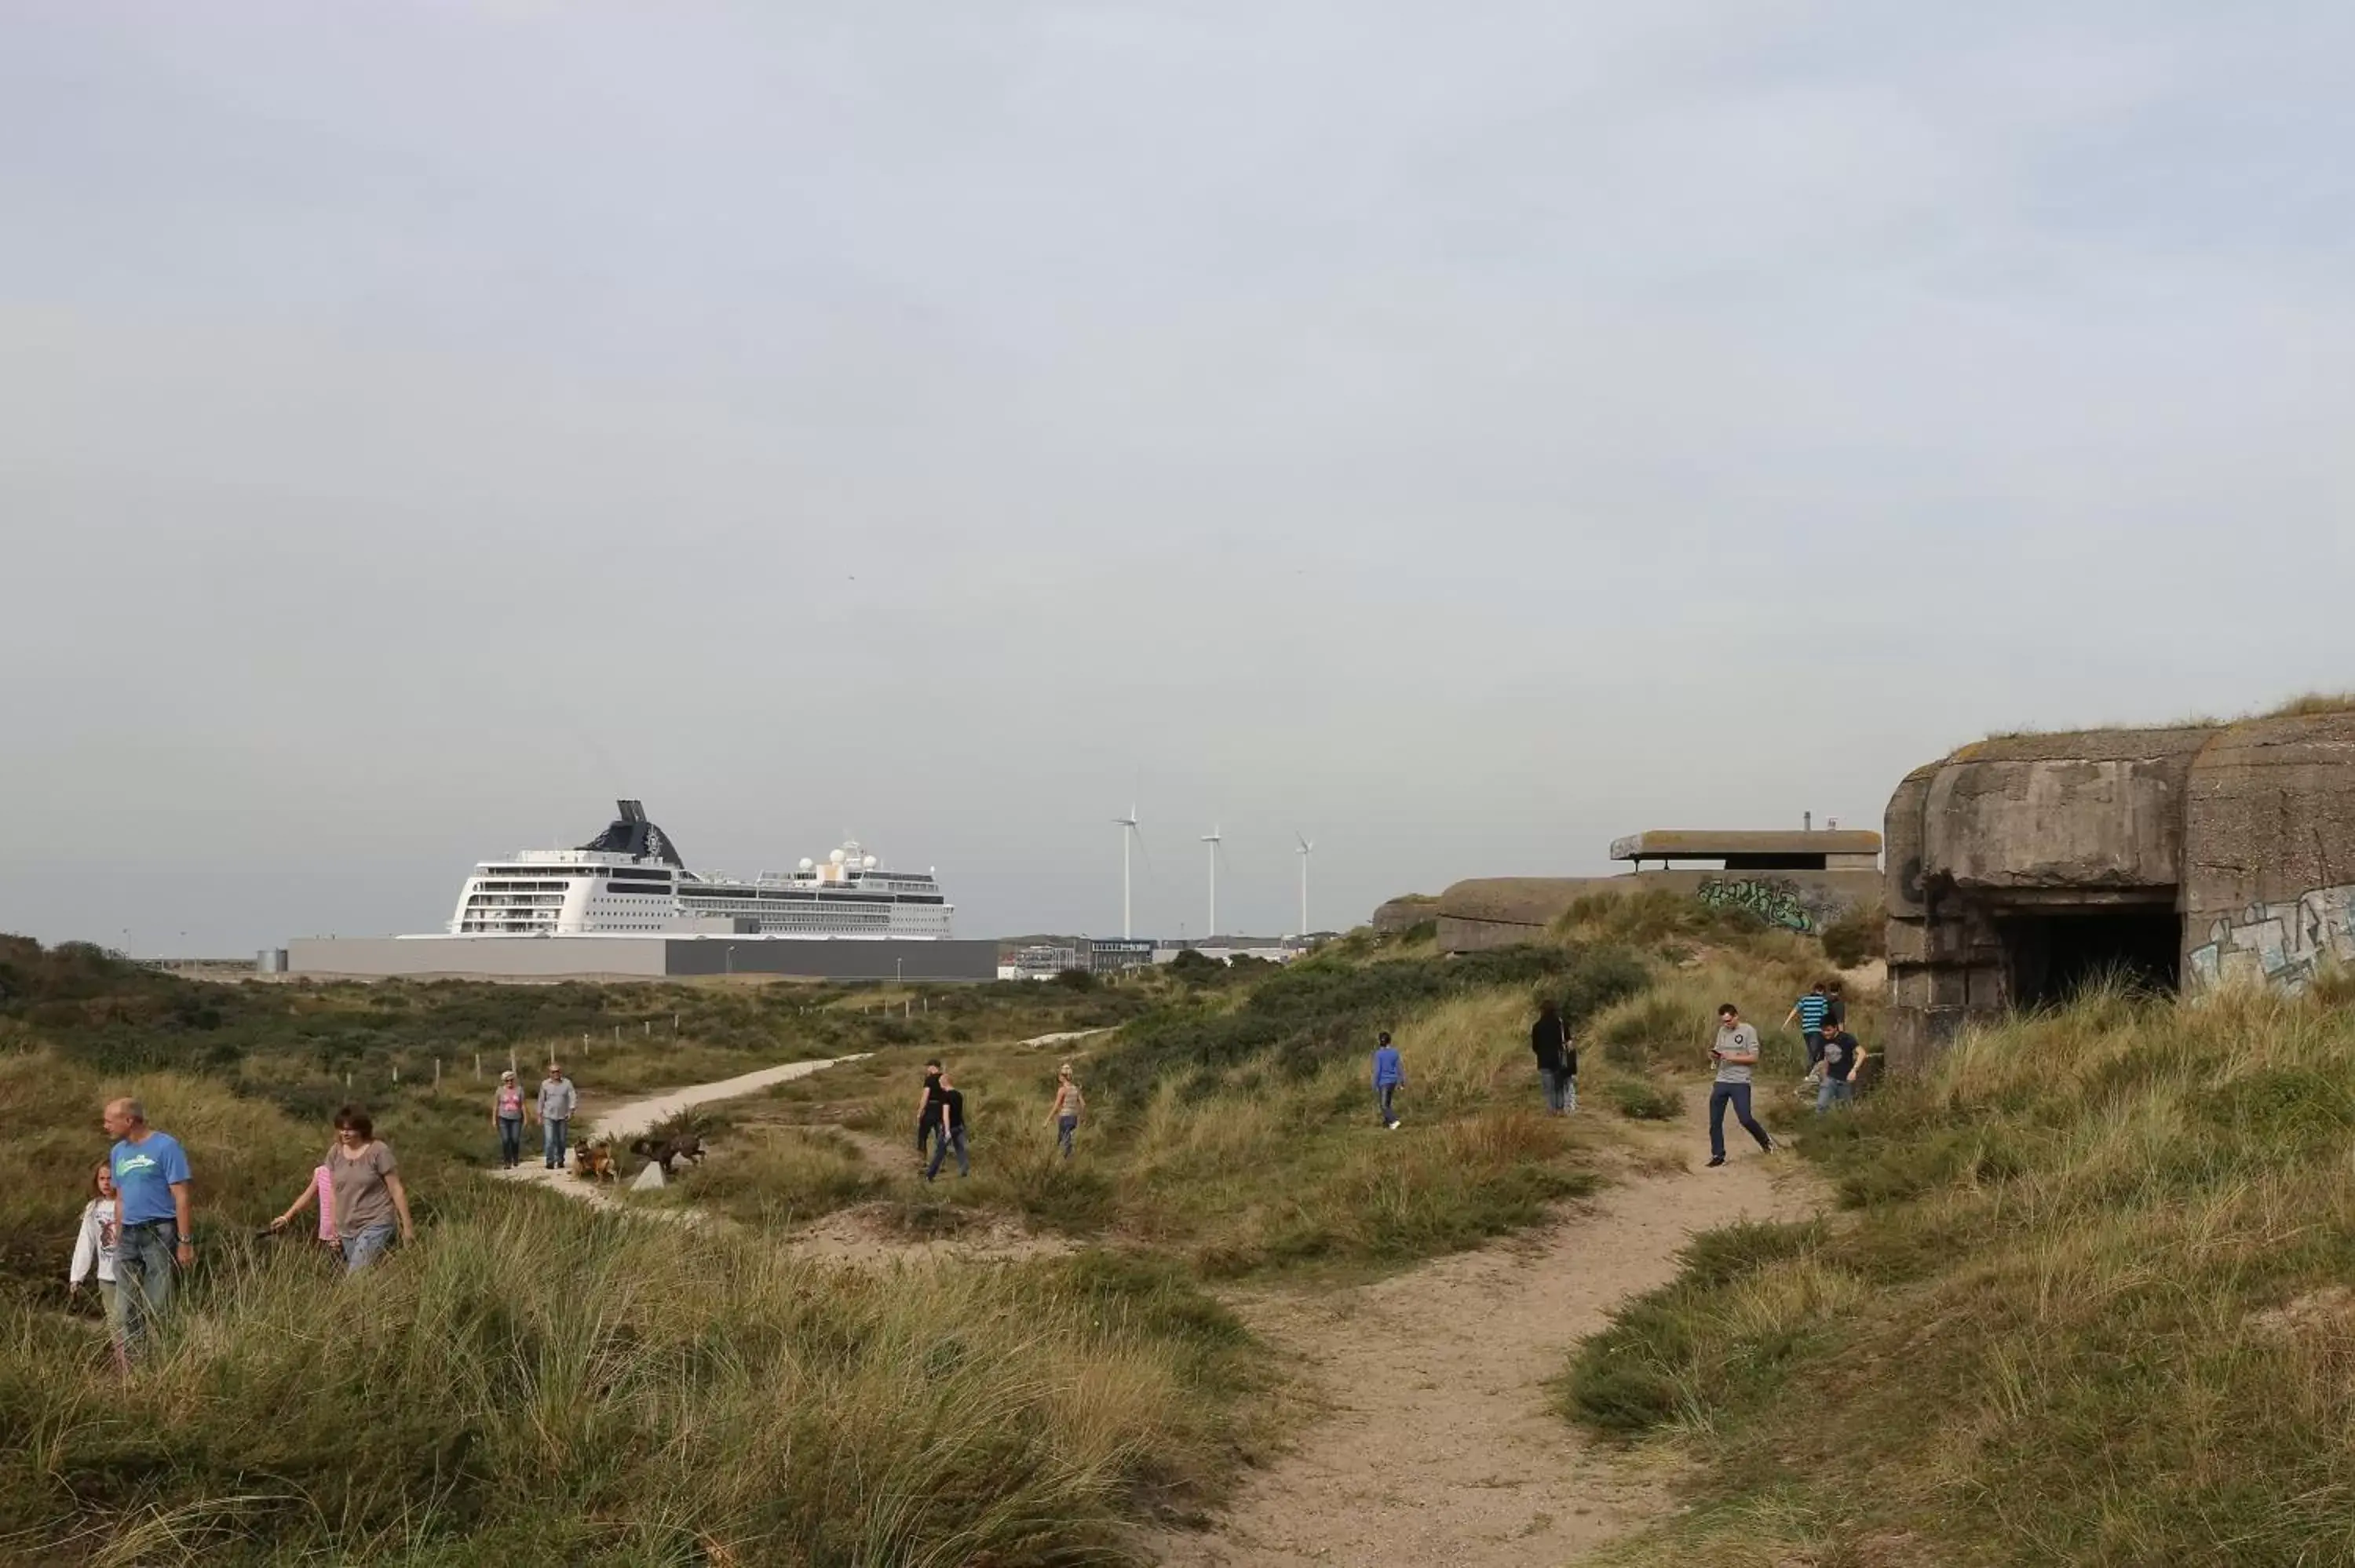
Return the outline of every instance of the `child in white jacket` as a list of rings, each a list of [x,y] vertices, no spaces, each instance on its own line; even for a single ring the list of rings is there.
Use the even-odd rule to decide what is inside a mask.
[[[77,1293],[94,1269],[101,1298],[112,1322],[115,1309],[114,1247],[116,1228],[116,1202],[109,1163],[101,1160],[95,1168],[92,1183],[95,1197],[85,1206],[69,1269],[69,1293]]]

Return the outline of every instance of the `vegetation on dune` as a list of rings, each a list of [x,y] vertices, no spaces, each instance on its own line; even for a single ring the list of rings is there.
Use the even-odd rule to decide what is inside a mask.
[[[1106,984],[975,987],[886,1017],[874,992],[813,987],[210,986],[153,973],[91,949],[0,949],[0,1421],[25,1438],[0,1464],[0,1552],[62,1561],[543,1561],[1049,1563],[1124,1560],[1121,1521],[1208,1507],[1237,1464],[1258,1367],[1249,1340],[1193,1280],[1225,1276],[1391,1267],[1540,1222],[1557,1200],[1592,1188],[1591,1150],[1616,1118],[1543,1117],[1527,1034],[1536,1001],[1557,999],[1581,1029],[1589,1097],[1639,1117],[1674,1113],[1666,1075],[1697,1066],[1715,1003],[1730,993],[1756,1012],[1774,1067],[1796,1064],[1797,1038],[1773,1022],[1823,960],[1815,944],[1678,905],[1632,900],[1541,946],[1447,959],[1414,939],[1357,935],[1290,969],[1200,967]],[[661,1197],[740,1223],[715,1226],[635,1224],[470,1178],[488,1154],[485,1065],[562,1052],[591,1096],[626,1095],[814,1054],[876,1054],[689,1117],[715,1150]],[[54,1308],[101,1101],[137,1092],[197,1158],[200,1253],[176,1323],[125,1398],[93,1326]],[[308,1243],[254,1239],[324,1147],[325,1111],[348,1094],[367,1103],[410,1171],[422,1236],[351,1288]],[[817,1213],[855,1204],[884,1238],[934,1240],[1016,1215],[1079,1249],[1017,1263],[835,1272],[794,1257],[783,1234]],[[969,1101],[976,1174],[921,1187],[911,1148],[918,1064],[946,1054]],[[1076,1160],[1059,1160],[1046,1118],[1057,1060],[1076,1055],[1089,1102]],[[1388,1028],[1408,1065],[1401,1133],[1376,1125],[1367,1055]],[[1126,1027],[1048,1052],[1011,1040],[1126,1022]]]
[[[160,1353],[125,1388],[91,1337],[65,1319],[23,1318],[0,1360],[0,1540],[13,1556],[41,1561],[278,1563],[295,1561],[924,1563],[1103,1562],[1118,1555],[1124,1520],[1193,1507],[1231,1465],[1236,1436],[1224,1414],[1252,1373],[1243,1331],[1172,1269],[1106,1255],[887,1276],[796,1263],[748,1232],[623,1224],[546,1199],[516,1206],[478,1196],[452,1203],[431,1241],[351,1287],[297,1243],[233,1250],[211,1267]]]
[[[715,1051],[769,1052],[789,1040],[815,1056],[884,1044],[943,1044],[1011,1036],[1033,1028],[1103,1028],[1136,1015],[1150,1003],[1142,990],[1094,986],[1082,997],[1019,981],[928,989],[773,983],[504,985],[472,981],[220,983],[192,980],[129,962],[84,942],[45,948],[25,938],[0,936],[0,1044],[12,1033],[52,1044],[70,1058],[107,1073],[162,1067],[222,1069],[259,1056],[332,1076],[386,1082],[396,1065],[410,1077],[431,1073],[436,1055],[450,1063],[552,1049],[571,1054],[585,1035],[592,1055],[638,1043],[687,1041]]]
[[[1515,987],[1524,1005],[1540,990],[1560,1001],[1573,1022],[1643,987],[1646,971],[1635,954],[1614,947],[1577,952],[1557,948],[1520,947],[1440,959],[1357,965],[1341,959],[1309,959],[1263,979],[1234,1006],[1220,1005],[1216,999],[1164,1006],[1128,1025],[1114,1047],[1097,1055],[1095,1076],[1111,1092],[1139,1098],[1164,1083],[1190,1090],[1215,1088],[1220,1073],[1245,1062],[1294,1079],[1307,1078],[1338,1059],[1355,1059],[1370,1049],[1374,1034],[1430,1004],[1475,991]]]
[[[2303,1565],[2355,1558],[2355,1013],[2335,979],[2301,1000],[2247,991],[2181,1003],[2099,990],[2058,1011],[1969,1034],[1922,1080],[1891,1084],[1849,1114],[1811,1128],[1801,1148],[1832,1181],[1850,1221],[1724,1231],[1697,1242],[1678,1281],[1632,1305],[1578,1353],[1563,1389],[1570,1414],[1614,1436],[1661,1432],[1687,1444],[1707,1465],[1697,1508],[1618,1552],[1618,1562]]]
[[[1576,1019],[1642,988],[1646,966],[1625,949],[1521,948],[1450,959],[1400,955],[1395,944],[1369,944],[1367,954],[1329,956],[1235,981],[1186,982],[1121,1033],[1075,1047],[1089,1106],[1077,1160],[1060,1160],[1045,1125],[1058,1057],[1009,1048],[958,1053],[952,1059],[974,1131],[976,1173],[971,1181],[921,1187],[909,1154],[890,1156],[886,1180],[826,1198],[804,1181],[787,1202],[715,1166],[686,1179],[688,1194],[710,1192],[783,1221],[871,1197],[894,1205],[1007,1211],[1069,1236],[1173,1253],[1214,1277],[1309,1265],[1389,1266],[1469,1245],[1542,1219],[1550,1203],[1594,1185],[1577,1131],[1540,1114],[1527,1033],[1539,995],[1558,999]],[[905,1057],[859,1064],[784,1087],[777,1098],[906,1150],[911,1141],[916,1076]],[[1367,1072],[1376,1035],[1389,1029],[1405,1056],[1409,1082],[1401,1102],[1412,1137],[1385,1137],[1374,1117]],[[783,1129],[760,1133],[765,1159],[810,1159]]]

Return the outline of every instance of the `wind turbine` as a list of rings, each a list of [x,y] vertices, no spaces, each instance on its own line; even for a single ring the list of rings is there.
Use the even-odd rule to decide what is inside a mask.
[[[1300,923],[1299,935],[1305,939],[1309,931],[1309,862],[1315,845],[1296,831],[1295,834],[1300,858]]]
[[[1216,874],[1219,854],[1219,847],[1222,840],[1219,827],[1214,823],[1212,832],[1202,836],[1201,841],[1209,846],[1209,922],[1205,941],[1213,941],[1216,937]]]
[[[1124,941],[1133,936],[1131,926],[1131,843],[1135,841],[1139,827],[1135,806],[1133,802],[1130,813],[1121,818],[1114,819],[1114,823],[1123,829],[1123,935]]]

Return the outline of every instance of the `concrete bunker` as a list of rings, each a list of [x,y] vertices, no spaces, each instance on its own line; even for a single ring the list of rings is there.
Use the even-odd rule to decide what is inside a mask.
[[[1615,876],[1476,878],[1446,888],[1432,908],[1442,950],[1461,951],[1534,941],[1580,897],[1668,889],[1720,907],[1743,907],[1768,924],[1800,931],[1818,931],[1848,912],[1869,906],[1881,892],[1881,835],[1869,831],[1825,829],[1821,831],[1657,830],[1617,839],[1609,846],[1609,859],[1629,863],[1635,869]]]
[[[2137,986],[2195,991],[2234,980],[2302,988],[2320,965],[2355,959],[2355,711],[2281,715],[2234,724],[2000,737],[1967,747],[1908,776],[1892,797],[1886,820],[1891,1063],[1901,1068],[1923,1065],[1968,1022],[2060,1001],[2095,976],[2115,975]]]

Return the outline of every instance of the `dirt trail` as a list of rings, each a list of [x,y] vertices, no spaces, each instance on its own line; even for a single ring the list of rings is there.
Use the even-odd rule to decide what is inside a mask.
[[[1236,1302],[1254,1329],[1306,1366],[1324,1409],[1291,1450],[1248,1481],[1231,1513],[1206,1534],[1165,1537],[1157,1542],[1167,1568],[1350,1568],[1354,1565],[1529,1568],[1563,1563],[1630,1530],[1669,1506],[1659,1481],[1585,1439],[1550,1410],[1548,1388],[1573,1342],[1603,1328],[1613,1307],[1672,1277],[1676,1255],[1693,1233],[1742,1219],[1802,1219],[1818,1207],[1812,1184],[1790,1155],[1764,1156],[1732,1126],[1732,1162],[1706,1170],[1705,1092],[1688,1086],[1681,1128],[1642,1135],[1648,1154],[1685,1156],[1683,1170],[1646,1160],[1546,1230],[1370,1285],[1315,1298],[1279,1293]]]

